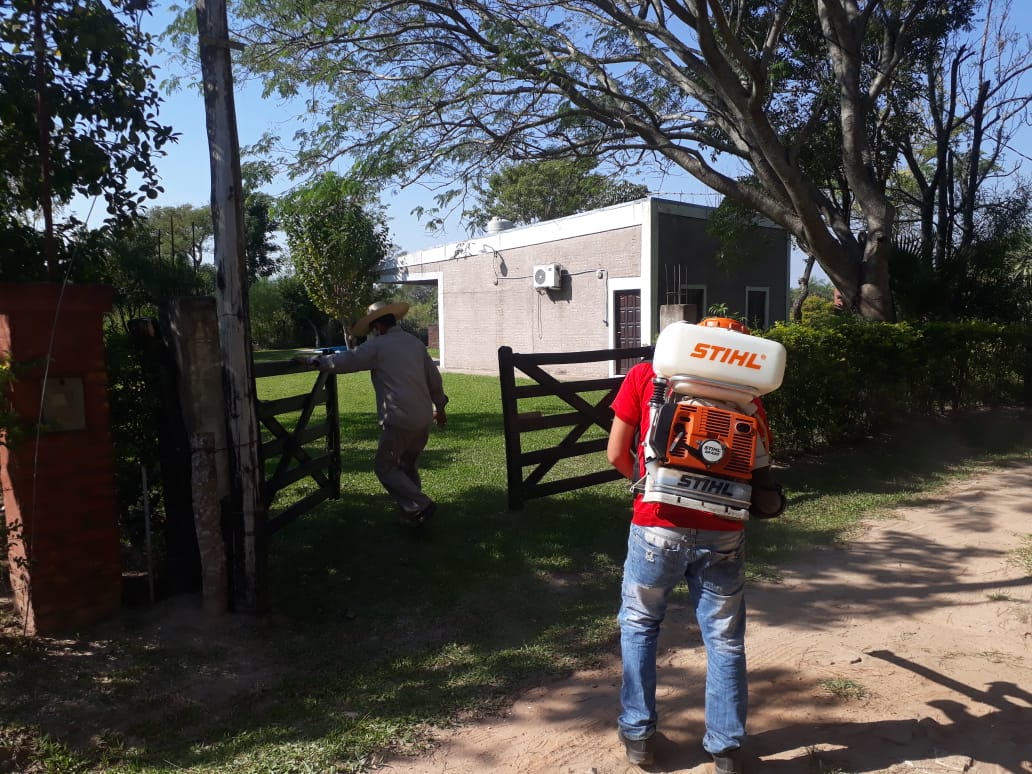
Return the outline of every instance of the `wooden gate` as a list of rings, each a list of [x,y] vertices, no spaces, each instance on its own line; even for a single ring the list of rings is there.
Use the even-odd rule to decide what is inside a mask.
[[[611,404],[622,381],[623,376],[563,382],[548,373],[541,367],[549,365],[650,358],[653,347],[568,353],[517,354],[508,346],[498,350],[501,393],[506,450],[508,505],[511,510],[520,510],[526,500],[577,489],[619,479],[622,474],[611,468],[595,472],[542,482],[560,460],[605,452],[607,437],[580,440],[591,427],[599,427],[608,435],[612,419]],[[555,446],[523,452],[522,434],[555,428],[570,428]],[[520,400],[544,397],[557,396],[573,411],[543,416],[535,412],[520,412]],[[517,368],[533,380],[534,384],[516,385]],[[605,390],[594,404],[580,394]],[[532,470],[524,478],[523,469],[531,466]]]
[[[268,536],[324,501],[340,498],[340,435],[336,377],[334,373],[319,371],[312,389],[309,393],[268,401],[257,400],[257,417],[263,431],[259,452],[259,459],[264,472],[261,490],[262,505],[268,515],[266,531]],[[278,493],[285,487],[310,476],[318,486],[317,490],[273,513],[271,509]],[[290,362],[254,363],[255,379],[309,370]],[[299,411],[297,423],[292,430],[287,430],[277,417]],[[325,453],[314,453],[305,446],[326,438]],[[321,404],[326,407],[323,421],[312,424],[313,413]]]

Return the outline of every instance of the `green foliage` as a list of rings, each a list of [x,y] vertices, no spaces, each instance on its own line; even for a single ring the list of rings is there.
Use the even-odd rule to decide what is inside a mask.
[[[199,268],[206,258],[213,258],[214,227],[210,205],[183,204],[174,206],[159,206],[147,208],[146,223],[153,236],[158,258],[178,260]],[[245,179],[245,193],[243,206],[245,258],[249,285],[253,285],[257,279],[270,277],[281,268],[281,249],[273,237],[278,225],[271,215],[276,202],[272,196],[248,186],[256,180],[252,176]]]
[[[1015,234],[1005,257],[1005,269],[1008,287],[1013,288],[1014,294],[1013,302],[1017,320],[1032,326],[1032,231],[1025,229]]]
[[[432,325],[437,324],[439,320],[437,290],[436,286],[408,284],[397,286],[392,292],[395,299],[408,302],[410,306],[409,312],[400,324],[404,328],[425,339],[427,329]]]
[[[277,216],[285,233],[296,274],[315,305],[326,314],[348,324],[364,314],[364,307],[373,299],[376,268],[389,254],[390,244],[386,227],[377,217],[363,209],[353,183],[333,173],[326,173],[316,181],[283,197],[277,207]]]
[[[822,295],[808,295],[803,303],[801,311],[801,322],[805,325],[815,326],[832,323],[840,317],[840,312],[834,305],[833,301]]]
[[[820,325],[778,324],[762,336],[781,342],[787,349],[787,365],[783,387],[763,398],[780,448],[810,449],[877,434],[910,415],[988,405],[995,406],[1021,402],[1032,359],[1032,329],[981,322],[964,323],[930,323],[925,325],[869,323],[841,315],[829,318]]]
[[[289,274],[271,280],[283,301],[284,312],[291,321],[292,329],[290,341],[292,345],[304,344],[308,346],[317,347],[338,343],[341,330],[339,322],[317,308],[310,299],[302,283],[296,275]]]
[[[141,205],[161,192],[153,161],[174,137],[171,128],[158,123],[156,115],[161,100],[152,83],[155,69],[147,62],[153,51],[151,37],[142,31],[131,14],[119,5],[95,0],[15,0],[0,7],[0,184],[0,243],[6,242],[13,231],[17,240],[25,241],[26,214],[69,203],[76,195],[105,198],[109,221],[135,214]],[[40,251],[30,254],[36,262],[7,278],[36,279],[44,259]],[[41,174],[43,160],[48,159],[50,175]],[[54,236],[62,237],[59,225]]]
[[[993,228],[991,235],[974,239],[965,249],[947,252],[938,262],[932,258],[930,246],[913,236],[901,235],[894,242],[890,263],[893,297],[900,318],[910,320],[944,320],[981,319],[1004,323],[1030,321],[1032,283],[1027,268],[1028,256],[1029,212],[1027,202],[1008,211],[1012,218],[1005,218]]]
[[[108,394],[112,442],[114,451],[115,485],[123,537],[127,543],[140,547],[144,546],[145,524],[141,467],[150,471],[149,490],[153,534],[159,535],[163,509],[161,499],[158,429],[161,424],[161,412],[168,409],[162,403],[162,391],[157,375],[146,370],[141,352],[132,342],[124,327],[114,324],[105,326],[104,337],[107,360]]]
[[[159,317],[161,303],[172,297],[205,295],[213,293],[214,283],[209,266],[195,266],[190,259],[188,248],[174,253],[161,247],[164,237],[154,227],[153,218],[137,218],[114,227],[90,232],[82,243],[82,249],[88,250],[96,256],[89,262],[93,269],[90,280],[112,286],[115,292],[114,312],[124,328],[130,320],[142,317]]]
[[[808,297],[814,296],[828,300],[830,302],[834,301],[835,290],[833,285],[828,280],[816,279],[810,278],[808,285]],[[803,290],[797,286],[790,289],[790,306],[796,299]]]
[[[256,281],[249,290],[249,305],[251,332],[254,349],[275,349],[293,346],[301,342],[294,339],[294,324],[285,307],[284,298],[277,282],[263,278]]]
[[[593,159],[530,161],[513,165],[492,174],[485,185],[476,185],[476,205],[462,214],[471,233],[484,231],[491,216],[506,218],[516,224],[526,224],[549,220],[646,197],[649,191],[647,186],[616,179],[594,172],[600,163]]]
[[[139,217],[81,235],[77,249],[92,258],[82,263],[90,267],[89,281],[110,285],[114,290],[114,308],[105,325],[104,338],[108,372],[108,393],[115,464],[115,483],[123,535],[127,543],[139,546],[143,543],[144,517],[141,467],[148,469],[153,533],[159,535],[163,516],[159,471],[158,428],[162,422],[162,385],[157,363],[133,343],[127,331],[130,321],[142,318],[158,319],[162,316],[164,304],[172,297],[212,295],[214,291],[214,269],[209,263],[195,268],[186,250],[175,254],[159,249],[160,237],[149,218]]]
[[[249,285],[253,286],[259,279],[271,277],[281,268],[280,247],[275,241],[273,236],[278,226],[272,215],[275,204],[274,197],[259,191],[252,191],[245,194],[244,208],[245,253]]]
[[[0,277],[5,281],[15,280],[32,281],[41,281],[47,278],[46,266],[41,259],[43,252],[43,244],[42,235],[28,224],[22,222],[12,213],[0,209]],[[62,259],[62,264],[67,264],[67,259]]]
[[[717,240],[716,261],[723,271],[729,275],[756,260],[756,255],[762,252],[764,245],[770,238],[766,230],[756,228],[756,223],[760,217],[755,208],[740,200],[724,197],[719,204],[710,214],[706,222],[706,232]],[[755,177],[742,178],[742,184],[760,190],[759,185]]]
[[[0,444],[10,445],[16,442],[20,436],[20,422],[17,414],[13,410],[10,399],[10,390],[15,380],[15,368],[11,361],[9,352],[0,352]]]
[[[958,32],[951,22],[935,30],[940,43],[913,49],[907,55],[916,65],[903,70],[909,78],[899,81],[888,102],[896,116],[891,122],[900,161],[887,178],[890,195],[898,211],[901,233],[919,246],[919,279],[936,281],[942,285],[933,291],[946,308],[964,283],[965,263],[979,261],[980,244],[996,242],[1007,233],[1022,229],[1027,222],[1029,193],[1028,182],[1013,174],[1017,169],[1009,157],[1032,107],[1032,96],[1025,85],[1032,42],[1018,23],[1010,3],[976,3],[977,14]],[[969,12],[964,4],[957,4],[955,18],[964,18]],[[927,299],[935,311],[935,296]],[[900,270],[913,272],[914,267],[902,266]]]

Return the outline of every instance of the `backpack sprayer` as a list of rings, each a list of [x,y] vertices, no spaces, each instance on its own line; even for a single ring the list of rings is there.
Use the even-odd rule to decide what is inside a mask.
[[[754,416],[758,409],[753,400],[780,387],[785,368],[785,349],[780,343],[751,336],[745,326],[729,318],[709,318],[698,324],[676,322],[666,327],[658,337],[653,356],[654,381],[650,402],[650,429],[644,445],[645,478],[634,485],[646,502],[660,502],[712,513],[722,518],[740,521],[748,520],[753,497],[753,473],[757,458],[758,443],[766,432]]]

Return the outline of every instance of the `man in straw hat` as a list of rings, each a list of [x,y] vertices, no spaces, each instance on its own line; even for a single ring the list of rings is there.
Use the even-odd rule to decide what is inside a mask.
[[[370,336],[363,344],[352,350],[316,356],[297,356],[296,362],[339,373],[370,371],[375,393],[381,434],[374,462],[374,470],[382,485],[403,511],[402,523],[419,527],[434,515],[438,505],[422,491],[417,462],[427,443],[431,424],[445,425],[448,398],[444,392],[440,373],[422,342],[415,336],[397,327],[396,322],[408,314],[408,303],[378,301],[369,306],[366,315],[354,324],[352,331],[356,337]]]

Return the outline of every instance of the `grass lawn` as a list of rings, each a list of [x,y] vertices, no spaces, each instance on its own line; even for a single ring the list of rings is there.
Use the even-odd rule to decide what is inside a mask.
[[[423,460],[424,486],[441,504],[435,522],[421,534],[403,529],[370,468],[377,432],[368,373],[339,376],[344,497],[319,507],[272,537],[270,547],[271,613],[258,619],[240,616],[205,622],[192,598],[167,600],[153,609],[128,611],[120,620],[67,640],[21,640],[7,629],[0,646],[0,771],[81,772],[353,772],[372,767],[387,750],[424,744],[428,725],[445,725],[504,707],[519,690],[597,663],[617,649],[615,617],[630,501],[624,485],[617,483],[529,502],[523,512],[506,511],[505,462],[497,378],[444,374],[450,398],[448,428],[433,432]],[[915,422],[895,434],[819,456],[790,458],[781,475],[793,502],[786,518],[748,526],[751,577],[777,578],[778,566],[796,552],[845,539],[859,519],[902,505],[978,466],[1032,459],[1032,425],[1007,411]],[[259,380],[259,395],[275,398],[308,389],[310,373]],[[604,458],[571,463],[581,473],[605,466]],[[544,400],[522,409],[559,410],[558,404]],[[284,353],[262,353],[264,359],[282,358]],[[291,496],[312,487],[301,482]]]

